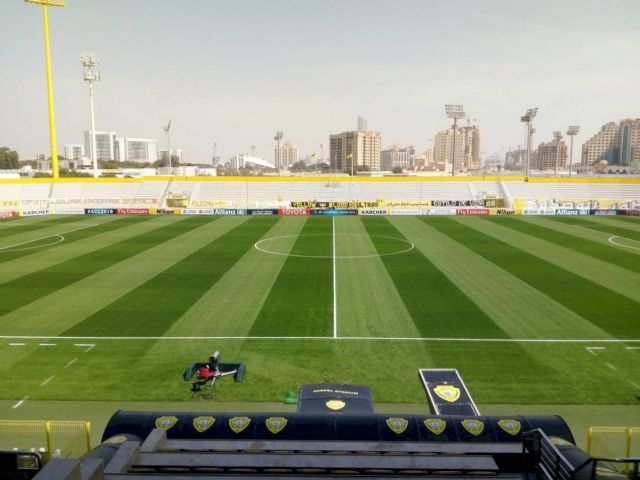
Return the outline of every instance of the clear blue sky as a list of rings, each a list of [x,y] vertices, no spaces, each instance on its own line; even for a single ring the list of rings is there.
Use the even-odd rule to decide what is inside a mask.
[[[186,161],[205,161],[211,158],[214,140],[223,159],[256,146],[256,154],[270,159],[273,154],[273,134],[280,130],[307,155],[324,144],[327,156],[329,134],[356,128],[356,115],[367,117],[370,130],[382,132],[383,147],[397,143],[415,145],[420,151],[429,145],[429,139],[449,125],[443,110],[444,103],[461,103],[480,126],[484,155],[523,143],[523,128],[518,119],[529,106],[539,106],[534,142],[551,139],[553,131],[575,124],[582,126],[578,144],[597,132],[603,123],[640,115],[640,0],[531,1],[527,0],[458,1],[400,0],[172,0],[67,0],[66,8],[49,8],[59,152],[65,143],[83,143],[82,131],[89,128],[88,86],[83,81],[79,56],[82,51],[95,51],[101,61],[102,80],[95,87],[96,129],[116,131],[121,136],[157,138],[164,147],[163,124],[172,119],[172,145],[183,148]],[[49,152],[41,7],[18,0],[1,0],[0,11],[4,34],[0,49],[2,109],[0,117],[0,144],[18,150],[22,159]]]

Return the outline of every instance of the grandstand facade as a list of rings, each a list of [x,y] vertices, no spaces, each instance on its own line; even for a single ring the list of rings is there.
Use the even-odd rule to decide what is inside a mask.
[[[518,177],[413,178],[409,177],[383,178],[315,177],[311,178],[235,177],[149,177],[141,179],[64,179],[54,182],[48,179],[16,180],[0,180],[0,210],[7,216],[56,214],[105,213],[85,211],[95,209],[121,209],[123,213],[214,213],[208,209],[236,209],[238,214],[243,209],[317,208],[321,209],[350,208],[382,208],[381,213],[397,213],[393,209],[403,209],[403,214],[456,214],[455,207],[477,209],[505,209],[487,213],[532,214],[549,214],[551,209],[600,210],[632,210],[640,207],[640,178],[616,179],[526,179]]]

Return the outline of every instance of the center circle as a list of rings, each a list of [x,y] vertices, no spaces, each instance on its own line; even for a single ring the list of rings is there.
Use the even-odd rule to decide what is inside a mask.
[[[373,258],[400,254],[408,252],[415,248],[414,244],[408,240],[395,237],[379,235],[351,234],[301,234],[299,235],[285,235],[265,238],[255,243],[253,247],[262,252],[275,255],[304,258],[343,259],[369,258]],[[376,238],[395,241],[398,245],[398,249],[390,252],[383,253],[355,255],[326,255],[298,254],[278,251],[268,244],[278,240],[300,237],[328,237],[333,239],[335,237],[355,237]]]

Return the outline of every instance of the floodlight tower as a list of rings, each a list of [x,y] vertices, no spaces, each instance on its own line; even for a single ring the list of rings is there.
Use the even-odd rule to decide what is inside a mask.
[[[527,156],[525,170],[525,176],[528,177],[529,175],[530,164],[531,146],[531,142],[532,134],[536,131],[532,126],[532,122],[535,117],[537,113],[538,107],[533,107],[535,108],[530,108],[526,111],[525,115],[521,117],[521,122],[526,123],[527,125]]]
[[[45,56],[46,71],[48,102],[49,125],[50,135],[50,144],[52,164],[52,175],[55,180],[59,177],[57,150],[57,146],[55,118],[53,92],[51,68],[48,17],[48,13],[47,6],[53,6],[64,7],[64,0],[25,0],[25,2],[42,5],[44,32]]]
[[[445,111],[448,118],[452,118],[454,120],[453,131],[453,142],[452,165],[452,176],[456,175],[455,174],[456,139],[457,129],[457,120],[465,117],[463,106],[459,104],[445,104]]]
[[[89,86],[90,107],[91,123],[90,139],[91,155],[94,177],[98,177],[97,160],[97,155],[95,131],[95,117],[94,108],[93,85],[93,81],[100,81],[100,74],[98,70],[98,61],[94,53],[87,54],[83,53],[80,57],[81,62],[84,69],[83,79],[88,82]]]
[[[283,137],[283,132],[276,132],[276,136],[275,134],[274,139],[277,143],[276,158],[276,166],[278,175],[280,175],[281,161],[280,141]]]
[[[569,176],[570,178],[572,174],[573,158],[573,144],[574,136],[579,133],[580,126],[569,126],[566,135],[570,136],[571,140],[570,147],[570,155],[569,172]]]
[[[169,176],[171,176],[172,172],[172,162],[170,146],[170,132],[171,120],[169,120],[168,124],[164,127],[163,127],[166,137],[167,150],[168,164],[167,163]]]
[[[560,141],[563,137],[561,131],[553,131],[553,136],[556,142],[556,149],[555,170],[555,175],[557,178],[558,174],[559,151],[559,147]]]

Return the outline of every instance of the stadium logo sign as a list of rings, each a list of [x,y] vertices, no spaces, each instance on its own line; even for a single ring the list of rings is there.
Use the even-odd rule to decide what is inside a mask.
[[[171,428],[177,423],[178,419],[177,417],[173,416],[162,416],[157,418],[156,417],[155,424],[156,428],[165,430],[169,430]]]
[[[448,385],[437,385],[433,390],[436,395],[446,401],[452,403],[456,401],[460,398],[460,389],[454,386]]]
[[[343,409],[346,405],[345,401],[339,400],[330,400],[325,403],[325,405],[330,409],[336,411]]]
[[[288,420],[283,417],[270,417],[265,420],[265,424],[268,430],[273,434],[277,434],[284,429],[287,424]]]
[[[408,426],[408,421],[404,418],[400,418],[393,417],[386,419],[386,423],[391,430],[398,435],[404,433]]]
[[[251,422],[251,419],[248,417],[231,417],[228,422],[229,426],[233,432],[237,434],[241,432],[247,428]]]
[[[505,419],[497,421],[497,423],[500,428],[512,436],[516,436],[520,432],[521,428],[521,424],[519,421],[511,419]]]
[[[434,434],[439,435],[445,430],[446,426],[446,421],[441,419],[428,419],[423,422],[426,428]]]
[[[468,420],[462,420],[461,423],[464,429],[474,436],[478,436],[483,432],[484,428],[484,423],[479,420],[472,420],[466,419]]]
[[[215,418],[211,416],[198,416],[193,419],[192,423],[195,430],[201,433],[207,430],[212,426],[213,426],[215,422]]]

